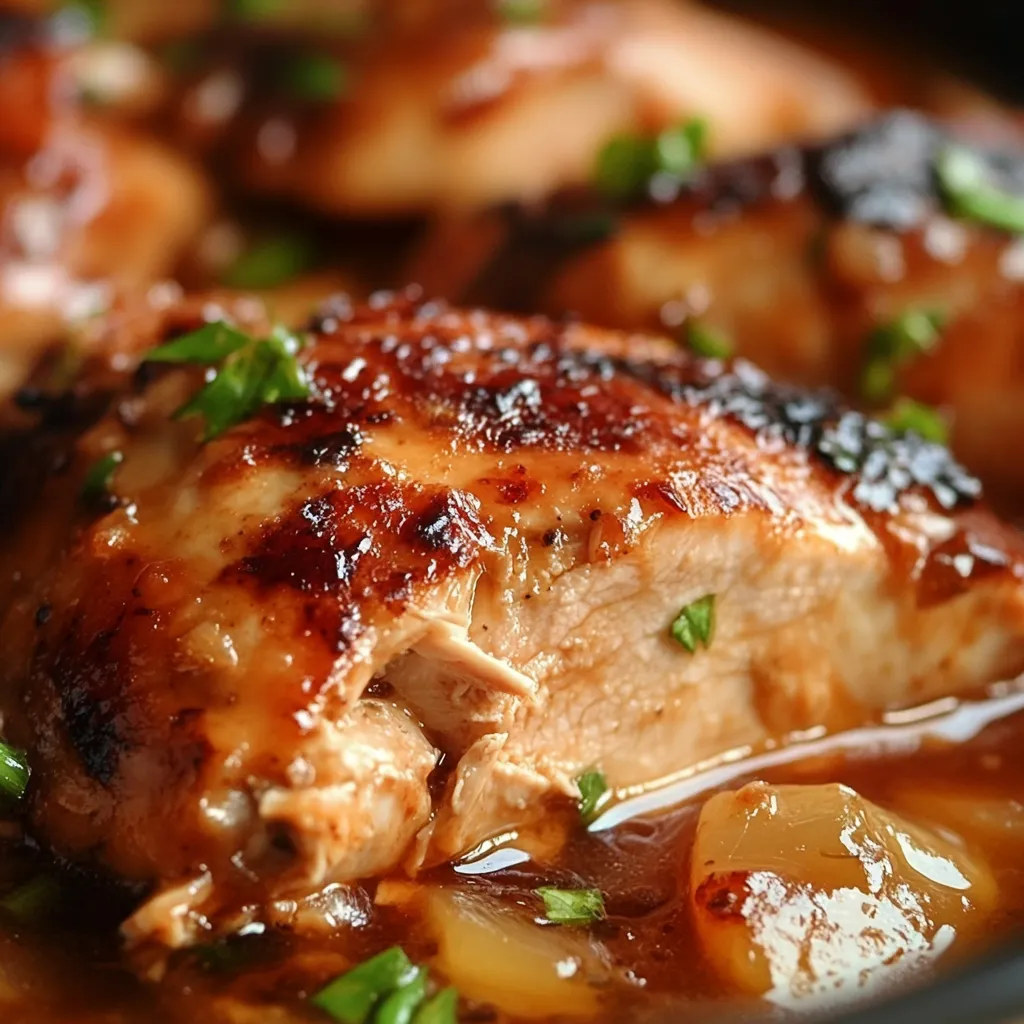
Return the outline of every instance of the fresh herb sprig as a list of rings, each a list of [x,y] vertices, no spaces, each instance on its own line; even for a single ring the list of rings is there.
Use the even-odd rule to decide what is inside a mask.
[[[531,25],[542,21],[547,13],[547,0],[497,0],[497,9],[500,16],[506,23],[516,25]]]
[[[684,338],[689,349],[697,355],[708,359],[729,359],[734,353],[735,347],[731,339],[721,331],[695,320],[688,320],[685,326]]]
[[[200,415],[204,420],[203,442],[209,441],[256,414],[265,405],[288,401],[300,401],[309,397],[309,380],[296,358],[302,344],[299,337],[281,326],[275,327],[267,338],[256,338],[223,321],[209,323],[150,352],[146,358],[148,362],[208,365],[207,381],[201,390],[175,412],[176,419]]]
[[[708,647],[711,641],[715,624],[715,594],[708,594],[682,608],[670,625],[669,630],[671,638],[691,653],[695,653],[699,646]]]
[[[935,162],[935,172],[942,195],[948,209],[955,216],[972,220],[1012,233],[1024,234],[1024,195],[1014,195],[997,188],[988,178],[983,161],[969,150],[952,144],[940,151]]]
[[[861,377],[861,394],[866,401],[877,404],[883,403],[891,398],[895,388],[898,369],[919,355],[937,347],[948,318],[944,311],[933,309],[910,309],[876,328],[868,338],[867,355]]]
[[[280,234],[256,243],[244,251],[224,273],[221,279],[223,284],[232,288],[256,290],[274,288],[286,283],[310,268],[314,264],[316,256],[313,245],[307,237],[295,234]]]
[[[562,889],[554,887],[543,887],[536,890],[544,905],[546,919],[554,923],[572,926],[585,926],[603,918],[605,914],[603,896],[598,889]]]
[[[708,126],[706,121],[696,118],[665,130],[652,137],[626,133],[611,138],[599,152],[595,172],[595,180],[599,189],[614,198],[627,199],[642,194],[656,176],[661,175],[680,181],[687,179],[703,161],[707,150]]]
[[[279,83],[287,93],[299,100],[311,103],[325,103],[337,99],[347,93],[348,77],[346,66],[342,61],[328,54],[317,52],[310,52],[292,56],[283,63],[280,70]]]
[[[402,949],[395,946],[362,963],[334,980],[312,997],[311,1002],[340,1024],[455,1024],[458,997],[454,988],[445,988],[427,1000],[428,975],[425,968],[413,965]]]
[[[23,884],[0,897],[0,912],[23,923],[37,922],[50,915],[60,902],[61,887],[57,879],[51,875],[43,873],[35,876]]]
[[[100,457],[92,464],[87,473],[81,491],[81,500],[90,505],[98,505],[111,498],[111,485],[118,466],[123,462],[124,456],[120,450],[114,450]]]
[[[29,782],[30,770],[26,757],[24,753],[0,741],[0,791],[9,798],[19,800],[24,796]]]
[[[884,421],[894,433],[901,436],[908,433],[915,433],[924,439],[942,445],[947,444],[949,431],[947,422],[939,411],[930,406],[902,396],[896,401],[888,414],[884,417]]]
[[[604,775],[600,771],[592,770],[580,775],[577,780],[577,785],[580,794],[579,807],[580,816],[585,825],[594,821],[611,796],[611,793]]]

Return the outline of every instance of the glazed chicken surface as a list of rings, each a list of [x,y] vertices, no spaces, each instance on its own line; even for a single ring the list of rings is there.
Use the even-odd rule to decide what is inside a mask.
[[[542,814],[549,800],[574,795],[576,776],[597,765],[614,788],[649,784],[727,751],[818,725],[833,731],[875,719],[884,710],[977,691],[1024,668],[1024,548],[978,501],[979,485],[938,445],[893,433],[821,395],[774,384],[750,364],[698,360],[665,339],[454,309],[406,295],[354,307],[342,296],[327,303],[297,357],[310,397],[274,404],[204,443],[203,419],[173,415],[204,385],[201,368],[145,361],[146,351],[204,323],[233,317],[257,338],[271,329],[254,304],[121,308],[93,328],[102,335],[79,377],[63,394],[32,387],[19,396],[28,427],[6,433],[0,464],[0,706],[7,740],[30,751],[32,830],[61,855],[99,865],[154,892],[125,927],[129,938],[179,944],[238,907],[314,893],[325,885],[441,862]],[[110,453],[108,494],[97,502],[94,467]]]
[[[715,124],[714,151],[723,157],[747,152],[797,134],[818,137],[850,126],[873,109],[869,90],[837,65],[795,43],[723,13],[675,0],[566,0],[545,5],[543,17],[522,21],[500,14],[502,5],[452,3],[430,7],[430,17],[401,18],[377,39],[334,41],[334,49],[344,54],[351,84],[325,103],[301,105],[286,96],[273,76],[264,84],[263,102],[250,103],[234,135],[240,178],[259,194],[282,195],[332,215],[399,216],[452,208],[465,209],[500,201],[541,199],[561,186],[588,181],[595,156],[607,139],[624,130],[655,131],[690,116],[702,116]]]
[[[750,358],[770,373],[806,385],[834,385],[859,404],[881,410],[901,394],[938,407],[949,420],[954,451],[992,487],[1017,499],[1024,487],[1015,440],[1024,437],[1019,327],[1024,253],[1017,235],[954,213],[943,190],[936,163],[951,146],[977,160],[990,185],[1018,197],[1024,187],[1021,140],[1012,134],[944,125],[909,111],[896,111],[821,145],[782,147],[755,159],[706,166],[677,187],[622,203],[591,195],[565,194],[542,209],[493,211],[439,222],[409,267],[410,278],[453,299],[511,309],[576,314],[592,322],[625,329],[670,330],[685,345],[691,328],[713,331],[729,349]],[[930,329],[899,352],[890,334],[907,315],[933,317]]]

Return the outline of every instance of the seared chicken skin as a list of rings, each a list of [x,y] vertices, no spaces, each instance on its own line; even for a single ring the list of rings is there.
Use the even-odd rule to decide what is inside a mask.
[[[81,108],[67,52],[51,48],[43,26],[20,25],[9,49],[0,48],[0,313],[4,327],[0,342],[0,395],[12,390],[41,348],[61,338],[68,324],[103,309],[116,289],[141,287],[171,272],[182,253],[199,230],[211,204],[205,179],[186,161],[140,133],[115,123],[98,123]]]
[[[724,14],[674,0],[552,0],[536,20],[525,22],[501,15],[501,4],[455,2],[402,6],[390,29],[358,41],[358,53],[346,53],[350,84],[336,100],[297,111],[273,76],[265,76],[278,98],[252,107],[244,118],[239,158],[243,179],[256,190],[285,195],[328,212],[359,216],[415,214],[453,207],[473,207],[504,200],[542,198],[561,186],[587,180],[599,148],[621,130],[655,130],[697,114],[714,122],[713,151],[726,156],[772,144],[794,134],[824,135],[855,123],[872,108],[864,88],[840,68],[798,45]]]
[[[621,207],[592,196],[567,195],[540,212],[499,211],[440,223],[414,260],[409,276],[437,295],[509,309],[540,309],[550,314],[575,313],[593,322],[626,329],[671,330],[683,341],[692,322],[715,330],[770,373],[804,384],[836,386],[857,400],[881,406],[899,394],[942,407],[952,419],[952,447],[968,466],[999,491],[1021,491],[1024,474],[1015,453],[1024,434],[1020,324],[1024,306],[1024,250],[1017,236],[949,214],[938,186],[934,165],[951,136],[919,115],[898,112],[822,146],[782,149],[754,160],[707,167],[686,187]],[[926,351],[892,361],[893,380],[886,393],[875,393],[864,383],[877,332],[909,312],[934,312],[941,323]],[[1024,193],[1024,160],[1012,152],[989,156],[987,149],[974,147],[998,186]]]
[[[313,326],[298,359],[310,383],[309,400],[274,405],[204,444],[202,420],[172,416],[203,384],[200,369],[139,362],[148,347],[230,312],[211,304],[111,314],[105,346],[66,395],[24,391],[20,402],[40,423],[5,439],[0,465],[0,707],[7,741],[28,749],[33,769],[29,806],[35,833],[65,857],[92,862],[155,892],[127,926],[130,937],[185,943],[227,907],[307,894],[325,885],[450,858],[544,813],[546,798],[574,796],[576,775],[598,766],[613,787],[643,786],[733,749],[818,725],[837,731],[896,708],[972,691],[1024,669],[1024,553],[1019,538],[977,504],[978,484],[940,447],[912,435],[900,438],[824,396],[775,385],[749,364],[696,360],[665,340],[379,297],[364,307],[337,298]],[[108,503],[81,499],[99,459],[112,452]],[[681,610],[714,607],[689,637]],[[268,329],[251,310],[236,309],[256,336]]]

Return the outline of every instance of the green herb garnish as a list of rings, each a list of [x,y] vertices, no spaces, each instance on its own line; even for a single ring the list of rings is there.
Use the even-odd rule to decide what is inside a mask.
[[[1024,196],[1009,194],[994,186],[988,179],[983,161],[969,150],[956,146],[948,146],[938,154],[935,164],[936,175],[948,210],[956,216],[973,220],[1013,233],[1024,233]]]
[[[411,1024],[417,1010],[425,998],[427,982],[427,972],[425,968],[416,968],[408,980],[384,999],[374,1016],[374,1024]]]
[[[507,22],[515,24],[533,24],[542,20],[546,14],[547,0],[498,0],[498,10],[501,17]]]
[[[545,907],[545,916],[550,921],[560,924],[580,926],[589,924],[604,917],[605,909],[601,891],[594,889],[560,889],[552,887],[543,887],[536,890],[536,894],[542,899]]]
[[[227,11],[230,16],[246,19],[257,19],[281,12],[287,0],[227,0]]]
[[[30,770],[24,753],[0,742],[0,791],[9,798],[20,799],[24,796],[29,780]]]
[[[105,0],[72,0],[61,5],[59,14],[71,13],[73,16],[81,19],[91,35],[100,35],[108,28],[109,14]]]
[[[926,440],[945,445],[948,440],[948,426],[942,415],[932,407],[908,398],[900,398],[894,404],[884,421],[895,434],[902,435],[908,433],[914,433]]]
[[[222,277],[222,283],[229,287],[244,289],[268,289],[282,285],[307,270],[315,261],[313,247],[307,238],[297,235],[281,235],[255,245],[243,253]]]
[[[311,1002],[342,1024],[365,1024],[381,1000],[414,981],[418,976],[418,969],[413,966],[402,949],[395,946],[364,962],[331,982],[312,997]]]
[[[860,390],[864,400],[877,404],[889,400],[895,388],[897,370],[918,355],[933,349],[941,338],[941,332],[947,320],[947,315],[939,310],[909,310],[873,331],[868,341],[866,362],[862,372]]]
[[[421,1006],[414,1017],[413,1024],[456,1024],[456,1013],[458,1001],[458,991],[453,987],[449,987],[442,990]]]
[[[579,810],[582,820],[588,824],[595,819],[600,811],[611,795],[604,775],[598,771],[589,771],[582,774],[577,780],[577,784],[580,794]]]
[[[596,183],[601,190],[616,198],[628,198],[642,193],[656,175],[663,174],[681,181],[690,176],[705,156],[708,131],[708,124],[701,119],[691,119],[681,125],[667,129],[652,138],[633,134],[622,134],[608,141],[598,155],[595,177]]]
[[[287,92],[301,100],[311,102],[329,102],[344,94],[347,86],[347,75],[345,65],[340,61],[326,54],[310,53],[295,57],[282,66],[280,83]]]
[[[116,450],[110,452],[96,460],[89,469],[81,490],[81,499],[88,504],[98,504],[104,499],[110,496],[110,486],[117,467],[123,462],[124,457],[122,451]]]
[[[704,358],[727,359],[734,354],[734,346],[730,338],[720,331],[694,320],[686,322],[685,331],[685,339],[688,346],[694,353]]]
[[[40,874],[0,898],[0,911],[23,922],[37,921],[51,913],[58,903],[60,895],[60,885],[52,875]]]
[[[203,440],[207,442],[254,415],[262,406],[290,400],[298,401],[309,397],[309,383],[296,358],[302,341],[284,327],[275,327],[268,338],[256,339],[225,322],[214,322],[202,327],[150,352],[146,361],[211,365],[221,364],[208,372],[206,384],[196,395],[175,412],[175,418],[202,416],[205,421]]]
[[[669,627],[670,637],[691,653],[695,653],[698,646],[708,647],[714,630],[715,618],[715,594],[709,594],[683,607]]]

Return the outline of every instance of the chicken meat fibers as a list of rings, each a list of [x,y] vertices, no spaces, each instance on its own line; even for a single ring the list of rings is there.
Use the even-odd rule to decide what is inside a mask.
[[[251,309],[202,304],[111,313],[70,390],[26,389],[0,458],[0,705],[6,738],[29,752],[31,828],[54,851],[147,887],[150,895],[125,926],[130,938],[182,945],[246,907],[312,894],[328,885],[441,862],[542,816],[552,800],[574,798],[579,774],[599,769],[613,788],[643,786],[732,750],[819,726],[841,731],[894,709],[977,690],[1024,669],[1024,564],[1020,539],[980,504],[978,483],[941,447],[911,433],[901,436],[824,395],[775,384],[749,363],[699,359],[664,339],[451,308],[408,296],[380,296],[364,307],[334,298],[302,337],[272,327]]]

